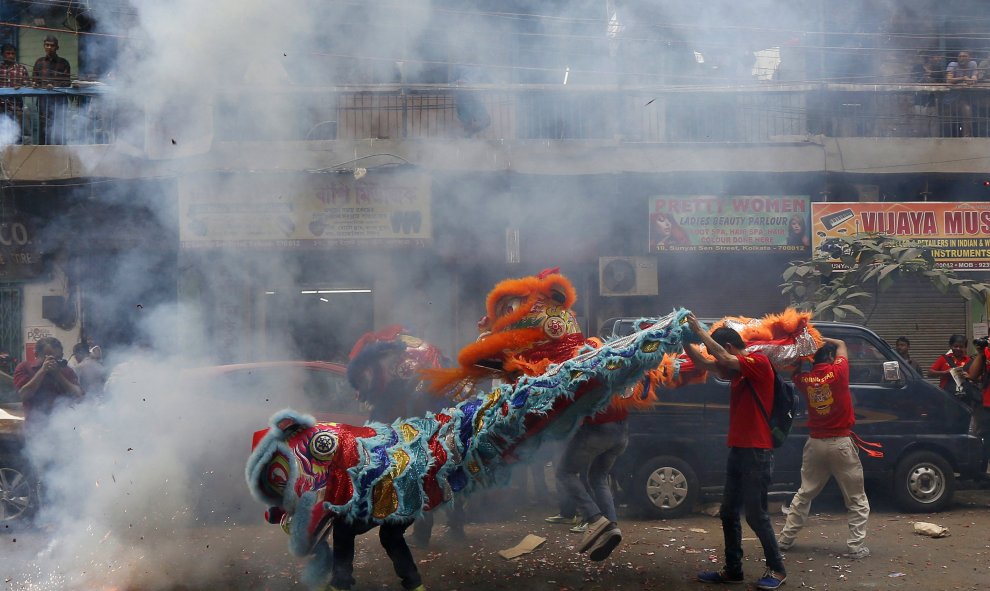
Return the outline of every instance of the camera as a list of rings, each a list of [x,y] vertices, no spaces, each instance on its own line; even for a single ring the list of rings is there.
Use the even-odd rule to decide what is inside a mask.
[[[987,348],[990,344],[990,337],[984,336],[973,341],[974,346],[978,348],[978,349],[982,349]]]
[[[61,367],[67,367],[68,363],[67,359],[62,358],[57,360],[57,364]]]

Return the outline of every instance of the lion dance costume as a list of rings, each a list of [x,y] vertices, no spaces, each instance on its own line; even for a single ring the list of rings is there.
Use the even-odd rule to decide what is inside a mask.
[[[497,349],[485,343],[486,335],[460,353],[459,362],[473,357],[484,363],[501,362],[500,372],[519,371],[520,379],[493,388],[490,392],[465,397],[456,406],[424,416],[397,420],[390,424],[370,422],[363,426],[316,422],[311,416],[288,409],[273,415],[270,428],[256,434],[254,448],[246,468],[247,483],[256,499],[269,506],[269,520],[279,522],[289,535],[290,552],[300,556],[316,554],[307,571],[306,581],[316,585],[332,560],[325,538],[336,519],[382,523],[408,520],[451,500],[453,495],[505,480],[508,466],[533,449],[550,433],[561,436],[572,431],[581,420],[609,406],[614,395],[627,395],[649,369],[657,367],[666,355],[681,351],[687,310],[677,310],[641,332],[594,348],[571,336],[566,347],[552,337],[579,333],[569,308],[575,299],[573,289],[562,275],[553,272],[522,281],[532,289],[526,297],[490,298],[487,332],[501,339]],[[480,379],[493,370],[461,365],[466,374],[447,382],[464,389],[463,378]]]

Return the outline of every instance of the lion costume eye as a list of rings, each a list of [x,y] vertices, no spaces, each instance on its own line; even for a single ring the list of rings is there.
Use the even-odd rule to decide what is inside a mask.
[[[497,317],[503,317],[518,310],[524,302],[524,298],[517,296],[509,296],[501,299],[497,302],[494,309]]]
[[[310,442],[309,449],[312,456],[316,459],[322,461],[328,461],[332,459],[337,447],[337,438],[332,434],[323,432],[317,434]]]

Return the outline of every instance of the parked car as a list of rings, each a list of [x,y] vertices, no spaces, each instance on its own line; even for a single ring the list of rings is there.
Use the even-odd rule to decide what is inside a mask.
[[[21,404],[13,386],[13,377],[0,370],[0,524],[6,524],[21,520],[28,515],[35,505],[34,495],[28,471],[21,454],[23,443],[22,435],[23,415]]]
[[[904,361],[887,342],[865,327],[850,324],[817,321],[814,326],[825,336],[845,340],[849,351],[851,391],[856,413],[855,433],[865,440],[883,444],[883,459],[861,454],[868,490],[890,490],[898,507],[905,512],[935,512],[948,508],[960,480],[975,480],[985,474],[987,462],[982,450],[982,441],[970,408],[927,381]],[[691,510],[694,504],[705,496],[721,493],[727,456],[726,437],[728,425],[729,383],[710,373],[706,382],[660,392],[660,401],[652,410],[632,413],[629,419],[630,444],[612,472],[629,501],[651,515],[664,518],[679,516]],[[798,490],[803,447],[808,436],[806,402],[800,395],[794,426],[785,444],[775,451],[774,492]],[[600,333],[605,338],[633,333],[635,319],[621,318],[608,321]]]
[[[272,361],[214,366],[183,370],[180,379],[181,387],[208,402],[202,405],[205,411],[222,418],[223,424],[204,438],[203,454],[187,459],[187,468],[196,481],[194,506],[190,508],[197,520],[247,522],[260,520],[263,511],[251,497],[244,480],[244,461],[250,452],[252,431],[265,428],[271,415],[288,406],[312,414],[317,420],[363,424],[368,418],[368,409],[357,399],[346,378],[346,365],[320,361]],[[38,505],[38,495],[23,455],[23,409],[10,380],[9,388],[3,389],[4,375],[0,375],[0,524],[24,521]],[[222,443],[212,438],[224,439]]]

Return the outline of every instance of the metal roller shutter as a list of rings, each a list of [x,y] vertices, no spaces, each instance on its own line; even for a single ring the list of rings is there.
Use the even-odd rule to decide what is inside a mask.
[[[911,356],[926,370],[939,356],[947,351],[949,336],[954,333],[966,334],[967,319],[966,302],[958,293],[951,291],[944,294],[929,283],[910,279],[901,279],[879,297],[876,308],[866,325],[893,346],[898,336],[906,336],[911,342]],[[868,314],[873,301],[861,305],[864,312]]]

